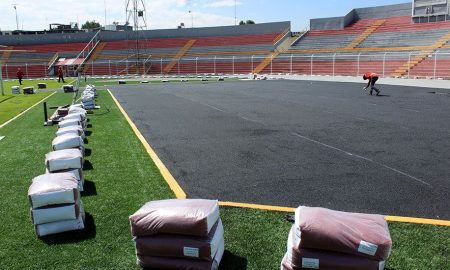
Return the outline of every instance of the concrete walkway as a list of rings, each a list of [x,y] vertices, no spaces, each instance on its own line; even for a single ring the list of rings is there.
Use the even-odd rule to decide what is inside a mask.
[[[450,81],[446,80],[439,80],[417,79],[411,79],[389,78],[380,78],[377,84],[382,85],[412,86],[413,87],[437,88],[442,89],[450,89]],[[348,82],[361,83],[362,86],[368,81],[363,81],[362,77],[340,76],[316,76],[294,75],[271,75],[267,77],[272,78],[294,80],[306,80],[336,82]]]

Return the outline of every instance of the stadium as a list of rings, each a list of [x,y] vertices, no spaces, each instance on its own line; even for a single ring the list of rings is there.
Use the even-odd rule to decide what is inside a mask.
[[[414,0],[406,3],[351,9],[337,17],[310,18],[308,30],[296,31],[290,21],[284,21],[201,27],[179,25],[176,29],[147,29],[145,1],[129,0],[126,4],[127,23],[80,29],[74,25],[51,24],[48,31],[0,31],[0,172],[1,208],[0,269],[259,269],[450,269],[450,121],[450,0]]]

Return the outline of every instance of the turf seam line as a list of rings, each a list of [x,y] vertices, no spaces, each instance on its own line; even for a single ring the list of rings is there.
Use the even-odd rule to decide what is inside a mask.
[[[159,170],[162,176],[171,189],[174,193],[177,199],[184,199],[187,197],[186,194],[178,183],[164,164],[160,159],[147,141],[123,108],[110,90],[108,88],[108,91],[114,101],[125,118],[130,126],[137,137],[141,142],[149,155]]]
[[[47,99],[54,95],[57,92],[53,92],[53,93],[46,97],[42,99],[24,111],[20,113],[4,123],[0,125],[0,129],[7,125],[8,124],[12,122],[30,110],[41,103],[42,102]]]

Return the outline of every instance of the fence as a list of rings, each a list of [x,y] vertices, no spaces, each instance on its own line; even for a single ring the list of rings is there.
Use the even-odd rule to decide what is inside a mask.
[[[438,52],[428,55],[423,55],[419,52],[370,54],[365,53],[353,54],[346,54],[342,53],[328,54],[294,55],[284,54],[270,60],[261,73],[266,74],[289,74],[343,76],[359,76],[365,72],[372,71],[383,77],[392,77],[396,75],[405,78],[426,78],[435,79],[439,78],[450,79],[450,52]],[[222,57],[215,56],[213,57],[184,57],[178,60],[168,74],[176,75],[189,74],[195,75],[208,74],[250,74],[267,57],[263,56],[238,56]],[[113,76],[143,74],[152,75],[163,75],[165,66],[173,61],[168,58],[151,58],[144,60],[137,61],[129,60],[122,60],[96,61],[85,65],[83,72],[87,75],[98,76]],[[3,69],[3,75],[5,79],[11,79],[16,77],[17,68],[21,68],[26,78],[47,77],[48,64],[4,64]],[[72,75],[74,67],[65,67],[67,75]]]

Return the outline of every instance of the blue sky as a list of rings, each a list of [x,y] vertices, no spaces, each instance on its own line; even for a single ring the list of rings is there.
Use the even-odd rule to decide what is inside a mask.
[[[312,1],[308,0],[216,0],[146,0],[148,29],[175,28],[183,21],[187,27],[191,27],[193,18],[194,27],[229,25],[234,25],[234,3],[236,2],[238,21],[250,19],[258,23],[278,21],[292,21],[292,31],[304,30],[309,24],[309,19],[344,15],[353,8],[384,5],[411,2],[407,0],[319,0]],[[82,23],[88,20],[95,20],[103,24],[105,23],[105,6],[106,8],[106,23],[110,24],[114,21],[125,22],[125,0],[65,0],[61,1],[47,0],[0,0],[0,30],[16,30],[16,19],[13,4],[19,2],[17,8],[19,28],[27,30],[38,30],[48,28],[48,23],[62,23],[77,22]]]
[[[243,0],[243,5],[239,7],[238,11],[242,17],[253,19],[258,22],[265,21],[278,21],[287,20],[292,22],[292,27],[294,31],[302,30],[309,25],[309,19],[316,18],[340,16],[344,15],[354,8],[376,6],[403,3],[409,2],[406,0],[379,0],[375,1],[371,0],[320,0],[278,1],[271,1],[265,0],[261,1],[251,0]],[[273,2],[284,3],[289,3],[288,9],[284,4],[282,8],[274,6]]]

